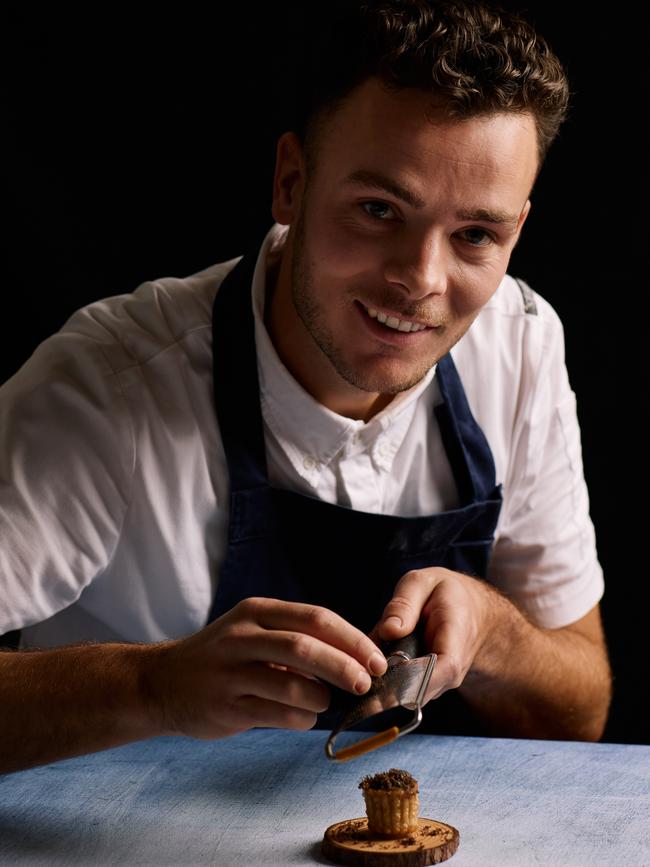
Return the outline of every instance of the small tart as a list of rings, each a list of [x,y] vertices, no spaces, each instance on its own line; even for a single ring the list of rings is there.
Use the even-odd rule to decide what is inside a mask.
[[[368,821],[368,829],[371,834],[393,838],[409,835],[416,829],[419,809],[418,783],[407,771],[393,768],[388,771],[364,778],[359,784],[364,796]]]

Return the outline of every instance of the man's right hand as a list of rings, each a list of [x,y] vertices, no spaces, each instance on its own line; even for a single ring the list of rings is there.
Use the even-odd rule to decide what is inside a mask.
[[[262,598],[248,598],[199,632],[184,639],[157,645],[146,680],[151,709],[164,733],[206,738],[224,737],[255,727],[309,729],[315,724],[317,713],[328,708],[330,694],[325,682],[359,695],[370,688],[370,674],[383,674],[387,661],[370,638],[331,610],[313,605]]]
[[[333,612],[316,606],[255,597],[242,602],[201,631],[186,638],[154,644],[87,644],[33,651],[0,651],[0,774],[164,734],[180,734],[203,738],[222,738],[256,726],[310,729],[318,712],[328,707],[330,684],[358,694],[369,688],[368,670],[380,674],[387,665],[372,640]]]

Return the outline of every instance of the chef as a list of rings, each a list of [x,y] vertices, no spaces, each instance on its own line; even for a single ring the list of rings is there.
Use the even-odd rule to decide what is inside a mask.
[[[163,278],[78,311],[0,391],[0,633],[21,630],[20,649],[0,653],[0,719],[0,772],[162,734],[220,738],[256,726],[309,729],[330,703],[332,686],[361,696],[387,665],[378,643],[422,629],[425,649],[439,654],[427,696],[430,730],[537,737],[599,739],[610,697],[610,676],[598,605],[603,589],[582,469],[575,404],[564,363],[562,326],[547,301],[505,271],[530,209],[533,183],[566,110],[567,82],[556,58],[522,20],[472,5],[390,2],[350,5],[341,50],[329,53],[303,127],[279,137],[272,197],[273,226],[235,258],[184,279]]]

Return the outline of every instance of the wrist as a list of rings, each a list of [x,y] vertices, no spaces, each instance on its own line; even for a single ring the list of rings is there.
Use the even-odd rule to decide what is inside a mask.
[[[481,588],[483,595],[483,639],[479,646],[470,670],[468,674],[480,679],[498,677],[502,671],[504,663],[513,652],[525,629],[528,625],[526,620],[510,601],[489,584],[481,581]]]
[[[172,640],[154,644],[137,645],[137,651],[133,657],[136,672],[138,717],[148,730],[147,737],[179,734],[173,723],[173,715],[170,708],[172,691],[170,684],[171,653],[179,642]]]

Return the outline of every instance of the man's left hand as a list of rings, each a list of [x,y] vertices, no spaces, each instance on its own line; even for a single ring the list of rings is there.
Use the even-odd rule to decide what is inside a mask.
[[[611,698],[611,676],[598,604],[574,623],[551,629],[536,625],[512,602],[485,581],[441,567],[431,567],[406,573],[397,584],[392,598],[370,636],[374,639],[393,640],[409,635],[423,621],[426,652],[436,652],[438,657],[426,697],[428,701],[455,687],[482,721],[487,732],[498,736],[598,740],[602,735]]]
[[[442,567],[431,567],[407,572],[397,583],[393,596],[370,637],[389,641],[404,637],[414,630],[422,617],[424,621],[424,636],[427,652],[435,652],[438,657],[426,700],[434,699],[447,690],[460,687],[498,618],[499,594],[485,582]]]

